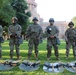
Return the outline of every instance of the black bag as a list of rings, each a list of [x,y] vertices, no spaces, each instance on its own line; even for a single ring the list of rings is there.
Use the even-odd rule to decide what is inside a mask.
[[[3,43],[4,41],[3,37],[0,37],[0,43]]]

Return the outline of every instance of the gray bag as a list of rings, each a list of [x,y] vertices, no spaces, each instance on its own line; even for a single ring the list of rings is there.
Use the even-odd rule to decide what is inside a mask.
[[[75,62],[67,63],[66,63],[64,67],[67,68],[65,69],[71,72],[76,73],[76,60]]]
[[[0,63],[0,70],[4,71],[5,70],[12,70],[17,64],[18,66],[19,61],[7,60],[3,63]]]
[[[18,37],[18,44],[23,44],[23,40],[22,37]]]
[[[56,44],[60,45],[60,41],[59,38],[56,38]]]
[[[27,71],[31,71],[38,70],[40,66],[40,61],[35,62],[31,62],[25,61],[27,62],[22,62],[19,67],[21,70]]]

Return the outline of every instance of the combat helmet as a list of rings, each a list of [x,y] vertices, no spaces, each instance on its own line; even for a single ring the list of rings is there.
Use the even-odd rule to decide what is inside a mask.
[[[71,25],[75,26],[74,25],[74,23],[72,21],[68,23],[68,26]]]
[[[12,17],[12,20],[14,20],[18,21],[18,18],[16,17]]]
[[[54,20],[55,19],[51,18],[50,17],[49,22],[54,22]]]
[[[37,17],[34,17],[32,21],[38,21]]]

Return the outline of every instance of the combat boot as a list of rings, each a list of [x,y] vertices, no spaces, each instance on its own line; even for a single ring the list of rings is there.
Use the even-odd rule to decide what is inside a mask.
[[[35,54],[35,58],[37,62],[38,60],[38,54]]]
[[[13,59],[13,57],[14,56],[10,55],[10,59]]]
[[[76,56],[73,57],[76,59]]]
[[[48,56],[47,60],[51,60],[50,56],[49,58]]]
[[[19,54],[17,57],[17,60],[20,60],[21,58]]]
[[[60,59],[57,55],[56,60],[60,60]]]
[[[30,60],[30,58],[31,54],[28,54],[28,58],[26,59]]]
[[[66,56],[66,59],[68,59],[68,56]]]

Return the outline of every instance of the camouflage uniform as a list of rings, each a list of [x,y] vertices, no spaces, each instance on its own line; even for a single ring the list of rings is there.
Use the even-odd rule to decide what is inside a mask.
[[[65,32],[65,36],[66,46],[66,56],[68,59],[69,52],[72,44],[73,54],[75,58],[76,56],[76,52],[75,39],[76,35],[74,34],[76,34],[76,30],[74,28],[68,28]],[[70,25],[71,22],[67,25],[70,27],[71,24],[73,26],[71,23]]]
[[[0,58],[2,58],[2,48],[1,44],[2,42],[1,37],[2,39],[3,29],[1,25],[0,26]]]
[[[54,52],[57,59],[58,59],[59,55],[58,51],[57,40],[59,33],[59,32],[58,28],[54,25],[49,25],[48,27],[47,25],[45,32],[47,36],[47,58],[50,59],[52,48],[53,45],[54,49],[55,52]],[[48,34],[48,29],[51,29],[51,32],[49,33]],[[54,38],[50,38],[50,36],[54,36]]]
[[[19,38],[21,35],[21,31],[22,29],[20,25],[16,23],[14,26],[13,24],[8,27],[8,31],[10,38],[9,47],[10,45],[10,55],[11,59],[13,56],[14,44],[15,46],[17,57],[18,59],[20,55],[19,45],[20,46],[19,42]]]
[[[26,31],[26,35],[28,39],[29,37],[29,44],[28,42],[29,49],[28,50],[28,54],[29,60],[31,55],[32,53],[33,47],[34,45],[35,51],[35,55],[37,58],[38,54],[38,50],[39,40],[42,34],[42,30],[41,26],[37,24],[32,24],[34,25],[29,25]]]

